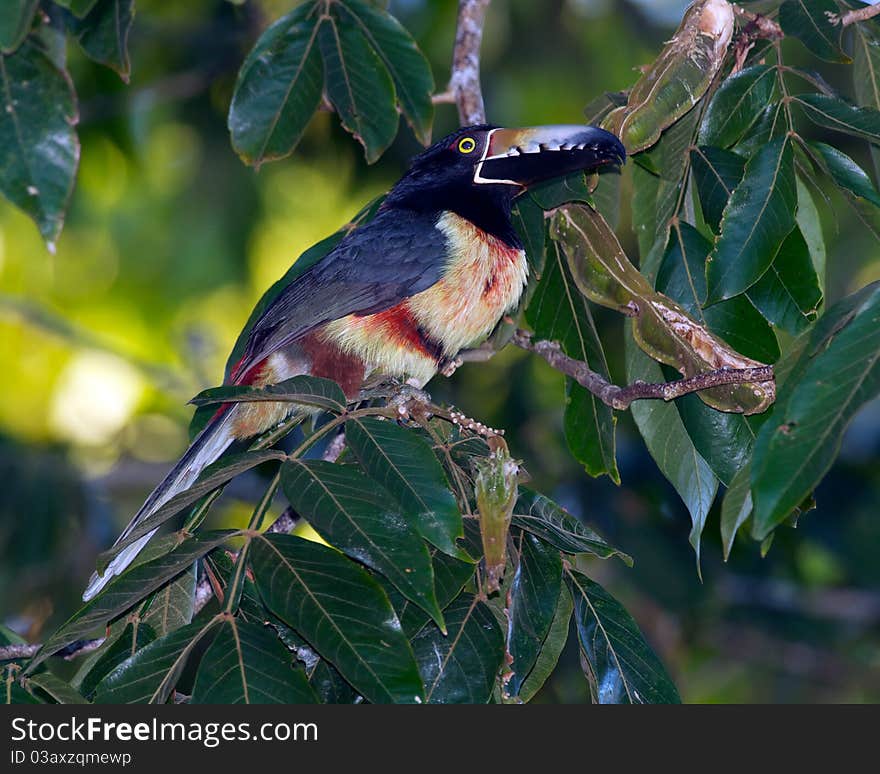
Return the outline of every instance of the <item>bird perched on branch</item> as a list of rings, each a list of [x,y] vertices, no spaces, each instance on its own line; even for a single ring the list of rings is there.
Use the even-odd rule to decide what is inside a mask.
[[[373,219],[350,232],[335,248],[297,277],[267,307],[251,329],[242,356],[230,371],[226,384],[263,387],[304,373],[336,380],[350,399],[357,395],[365,378],[371,374],[402,379],[421,387],[466,347],[488,337],[504,314],[516,308],[528,277],[525,250],[511,222],[511,202],[531,184],[577,171],[625,161],[625,148],[614,135],[592,126],[562,126],[510,129],[481,125],[459,129],[423,152],[389,193]],[[132,539],[131,532],[172,497],[191,486],[201,472],[234,442],[259,434],[285,419],[292,408],[288,402],[224,403],[173,468],[152,493],[114,544],[121,548],[102,574],[94,574],[82,598],[88,600],[128,567],[156,530]]]

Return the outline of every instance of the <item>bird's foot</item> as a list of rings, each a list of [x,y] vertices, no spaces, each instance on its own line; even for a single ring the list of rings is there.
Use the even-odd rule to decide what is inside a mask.
[[[461,357],[456,357],[454,358],[447,359],[441,363],[440,372],[444,377],[451,377],[455,372],[464,362]]]
[[[396,384],[394,391],[388,402],[390,406],[396,407],[400,419],[408,419],[414,415],[423,418],[430,418],[433,412],[429,409],[432,405],[432,399],[429,393],[417,385],[408,382]]]

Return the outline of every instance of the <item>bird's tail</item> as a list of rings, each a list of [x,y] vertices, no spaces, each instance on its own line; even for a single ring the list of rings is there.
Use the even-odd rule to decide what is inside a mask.
[[[216,460],[234,440],[231,430],[231,419],[235,412],[233,407],[214,420],[197,436],[178,462],[149,496],[143,505],[114,543],[119,544],[142,522],[154,513],[176,494],[189,488],[204,468]],[[102,575],[94,572],[82,597],[85,602],[98,594],[112,578],[120,574],[129,566],[155,533],[155,528],[141,537],[118,553],[109,564]]]

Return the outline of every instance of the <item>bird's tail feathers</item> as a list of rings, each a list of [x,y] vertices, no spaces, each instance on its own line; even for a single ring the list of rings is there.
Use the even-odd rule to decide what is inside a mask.
[[[190,487],[204,468],[219,458],[234,440],[231,430],[231,419],[235,412],[234,407],[211,423],[197,436],[184,454],[162,481],[153,491],[113,545],[118,545],[140,524],[174,496]],[[94,572],[82,597],[86,602],[98,594],[113,578],[126,570],[155,533],[155,528],[141,537],[118,553],[112,560],[101,575]]]

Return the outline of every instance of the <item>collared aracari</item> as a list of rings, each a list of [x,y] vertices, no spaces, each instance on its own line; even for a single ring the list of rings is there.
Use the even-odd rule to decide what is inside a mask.
[[[574,172],[624,162],[626,150],[613,134],[590,126],[549,126],[517,130],[481,125],[464,128],[442,139],[414,159],[408,171],[391,190],[373,219],[350,232],[333,250],[290,283],[265,310],[251,330],[243,355],[230,372],[227,384],[265,386],[305,373],[338,381],[348,397],[356,397],[367,375],[382,375],[422,386],[463,349],[488,337],[504,314],[516,308],[527,280],[527,263],[523,246],[511,222],[512,200],[534,183]],[[289,416],[290,403],[225,403],[151,495],[116,541],[116,545],[175,494],[188,488],[206,466],[213,462],[233,443],[269,429]],[[125,570],[156,530],[132,542],[115,556],[102,575],[94,574],[82,598],[91,599],[114,577]]]

